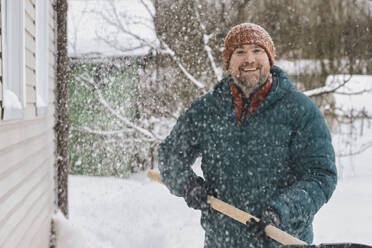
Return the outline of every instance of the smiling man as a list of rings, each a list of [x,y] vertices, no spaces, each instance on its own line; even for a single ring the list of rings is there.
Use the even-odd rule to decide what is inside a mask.
[[[159,167],[163,181],[174,195],[183,197],[189,207],[202,211],[201,224],[205,231],[205,248],[275,247],[279,244],[267,237],[263,231],[266,225],[271,224],[309,243],[313,240],[312,222],[315,214],[330,198],[336,186],[337,178],[334,154],[330,134],[322,115],[311,99],[296,90],[285,72],[275,65],[275,51],[274,44],[269,34],[260,26],[250,23],[243,23],[232,28],[225,37],[223,55],[224,67],[230,73],[227,77],[218,82],[212,91],[196,99],[180,117],[170,134],[161,144],[158,151]],[[208,193],[260,218],[261,222],[249,221],[244,225],[210,208],[207,199]],[[196,158],[202,156],[202,169],[204,178],[198,177],[191,168]]]
[[[264,49],[258,45],[252,44],[245,44],[236,48],[232,54],[231,57],[228,70],[231,74],[233,78],[235,83],[244,91],[245,96],[249,96],[254,90],[259,88],[263,84],[267,81],[270,73],[270,64],[269,59]]]

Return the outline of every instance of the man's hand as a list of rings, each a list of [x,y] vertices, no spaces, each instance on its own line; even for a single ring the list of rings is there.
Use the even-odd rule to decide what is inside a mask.
[[[203,178],[201,177],[197,177],[197,179],[190,182],[189,183],[186,188],[186,194],[184,198],[188,206],[188,207],[200,210],[209,210],[210,206],[208,202],[208,191],[209,191]]]
[[[267,225],[272,225],[278,227],[279,227],[280,223],[281,223],[279,215],[275,209],[269,207],[264,209],[261,213],[261,217],[260,221],[256,221],[252,218],[247,221],[246,224],[249,232],[253,233],[259,237],[259,238],[264,239],[268,238],[265,233],[264,230]]]

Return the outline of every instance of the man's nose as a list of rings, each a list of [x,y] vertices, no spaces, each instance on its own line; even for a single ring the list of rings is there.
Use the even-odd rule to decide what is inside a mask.
[[[249,63],[250,64],[255,62],[255,60],[254,56],[251,55],[253,54],[247,53],[244,58],[244,62],[247,63]]]

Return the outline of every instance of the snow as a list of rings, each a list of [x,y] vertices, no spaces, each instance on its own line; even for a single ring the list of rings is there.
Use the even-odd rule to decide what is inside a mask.
[[[4,103],[3,107],[5,108],[14,109],[22,109],[22,105],[20,101],[19,100],[18,96],[12,91],[7,89],[4,89]]]
[[[203,234],[199,222],[200,213],[187,208],[182,199],[171,195],[163,185],[151,181],[142,174],[134,176],[129,179],[105,178],[74,176],[70,176],[69,184],[70,194],[70,216],[69,221],[64,220],[60,221],[60,216],[57,215],[57,229],[66,234],[62,238],[59,234],[57,247],[62,248],[87,247],[91,248],[100,247],[131,247],[136,248],[163,247],[199,247],[203,240]],[[78,236],[88,238],[89,243],[85,245],[81,242],[76,245],[71,245]]]
[[[55,216],[58,234],[57,239],[57,248],[98,248],[103,247],[108,248],[115,247],[146,248],[203,248],[203,230],[199,224],[200,212],[188,208],[182,198],[176,197],[170,194],[166,187],[145,177],[145,172],[127,179],[77,176],[70,176],[69,184],[70,196],[70,216],[68,221],[59,213]],[[372,236],[369,224],[372,219],[372,197],[372,184],[371,175],[366,176],[357,176],[341,179],[331,200],[317,214],[314,222],[315,244],[337,242],[352,242],[372,245]]]
[[[372,175],[371,174],[364,176],[357,176],[345,178],[340,180],[332,198],[320,211],[316,217],[314,224],[315,236],[315,242],[318,243],[341,242],[351,242],[360,243],[368,245],[372,245],[372,233],[370,225],[372,218],[372,197],[371,199],[372,191]]]
[[[289,75],[297,75],[305,73],[321,72],[324,65],[327,69],[328,67],[329,69],[330,61],[326,59],[323,60],[305,59],[290,60],[284,59],[276,59],[275,64],[281,68]],[[348,59],[343,59],[342,61],[341,59],[341,64],[340,68],[342,73],[344,71],[348,72]],[[358,60],[354,63],[357,63],[364,66],[363,73],[366,73],[366,69],[368,62],[369,61]]]
[[[46,102],[44,101],[45,97],[44,97],[37,92],[36,99],[36,104],[39,108],[40,107],[48,106]]]
[[[337,90],[335,96],[336,108],[347,112],[354,111],[364,111],[372,116],[372,103],[371,99],[372,95],[372,75],[351,75],[353,76],[345,75],[330,75],[326,81],[326,85],[330,85],[336,82],[336,84],[343,83],[345,80],[346,82],[345,86]]]
[[[339,123],[337,129],[333,134],[333,141],[336,153],[338,155],[337,162],[340,176],[345,177],[345,176],[366,175],[372,176],[372,171],[370,167],[371,164],[372,138],[372,119],[354,119],[351,124],[349,120],[347,123]],[[348,81],[343,88],[338,89],[334,95],[336,109],[338,114],[366,115],[372,118],[372,75],[353,75],[352,77],[343,75],[332,75],[327,78],[326,86],[331,84],[335,81],[342,82],[347,79]],[[341,156],[349,153],[353,153],[358,155],[352,156]],[[351,93],[355,93],[357,94],[346,95]],[[360,151],[363,153],[356,154]]]
[[[113,247],[109,241],[102,241],[98,240],[94,235],[94,233],[90,232],[86,229],[67,220],[59,210],[54,217],[54,221],[56,228],[55,230],[58,234],[58,240],[57,247],[78,247],[85,248],[92,247],[109,248]]]
[[[283,59],[279,59],[275,61],[275,64],[284,70],[287,74],[292,75],[297,75],[300,73],[309,72],[320,71],[320,61],[307,59],[304,59],[292,61]]]

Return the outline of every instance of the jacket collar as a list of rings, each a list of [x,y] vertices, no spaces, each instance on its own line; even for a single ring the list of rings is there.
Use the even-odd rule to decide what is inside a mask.
[[[266,110],[270,106],[278,101],[291,91],[295,89],[294,88],[292,83],[285,72],[277,66],[273,66],[270,71],[272,75],[272,85],[264,100],[259,107],[252,115],[256,115]],[[232,75],[229,75],[223,79],[216,84],[213,90],[212,94],[218,98],[217,104],[218,104],[220,109],[231,118],[236,118],[235,113],[233,106],[233,97],[231,93],[230,87],[230,83],[232,79]]]
[[[263,84],[257,89],[247,98],[239,87],[231,79],[230,86],[230,90],[232,94],[233,98],[234,109],[236,114],[238,124],[240,125],[241,119],[248,116],[258,109],[261,104],[265,98],[272,85],[272,75],[270,74],[268,78],[264,84]]]

